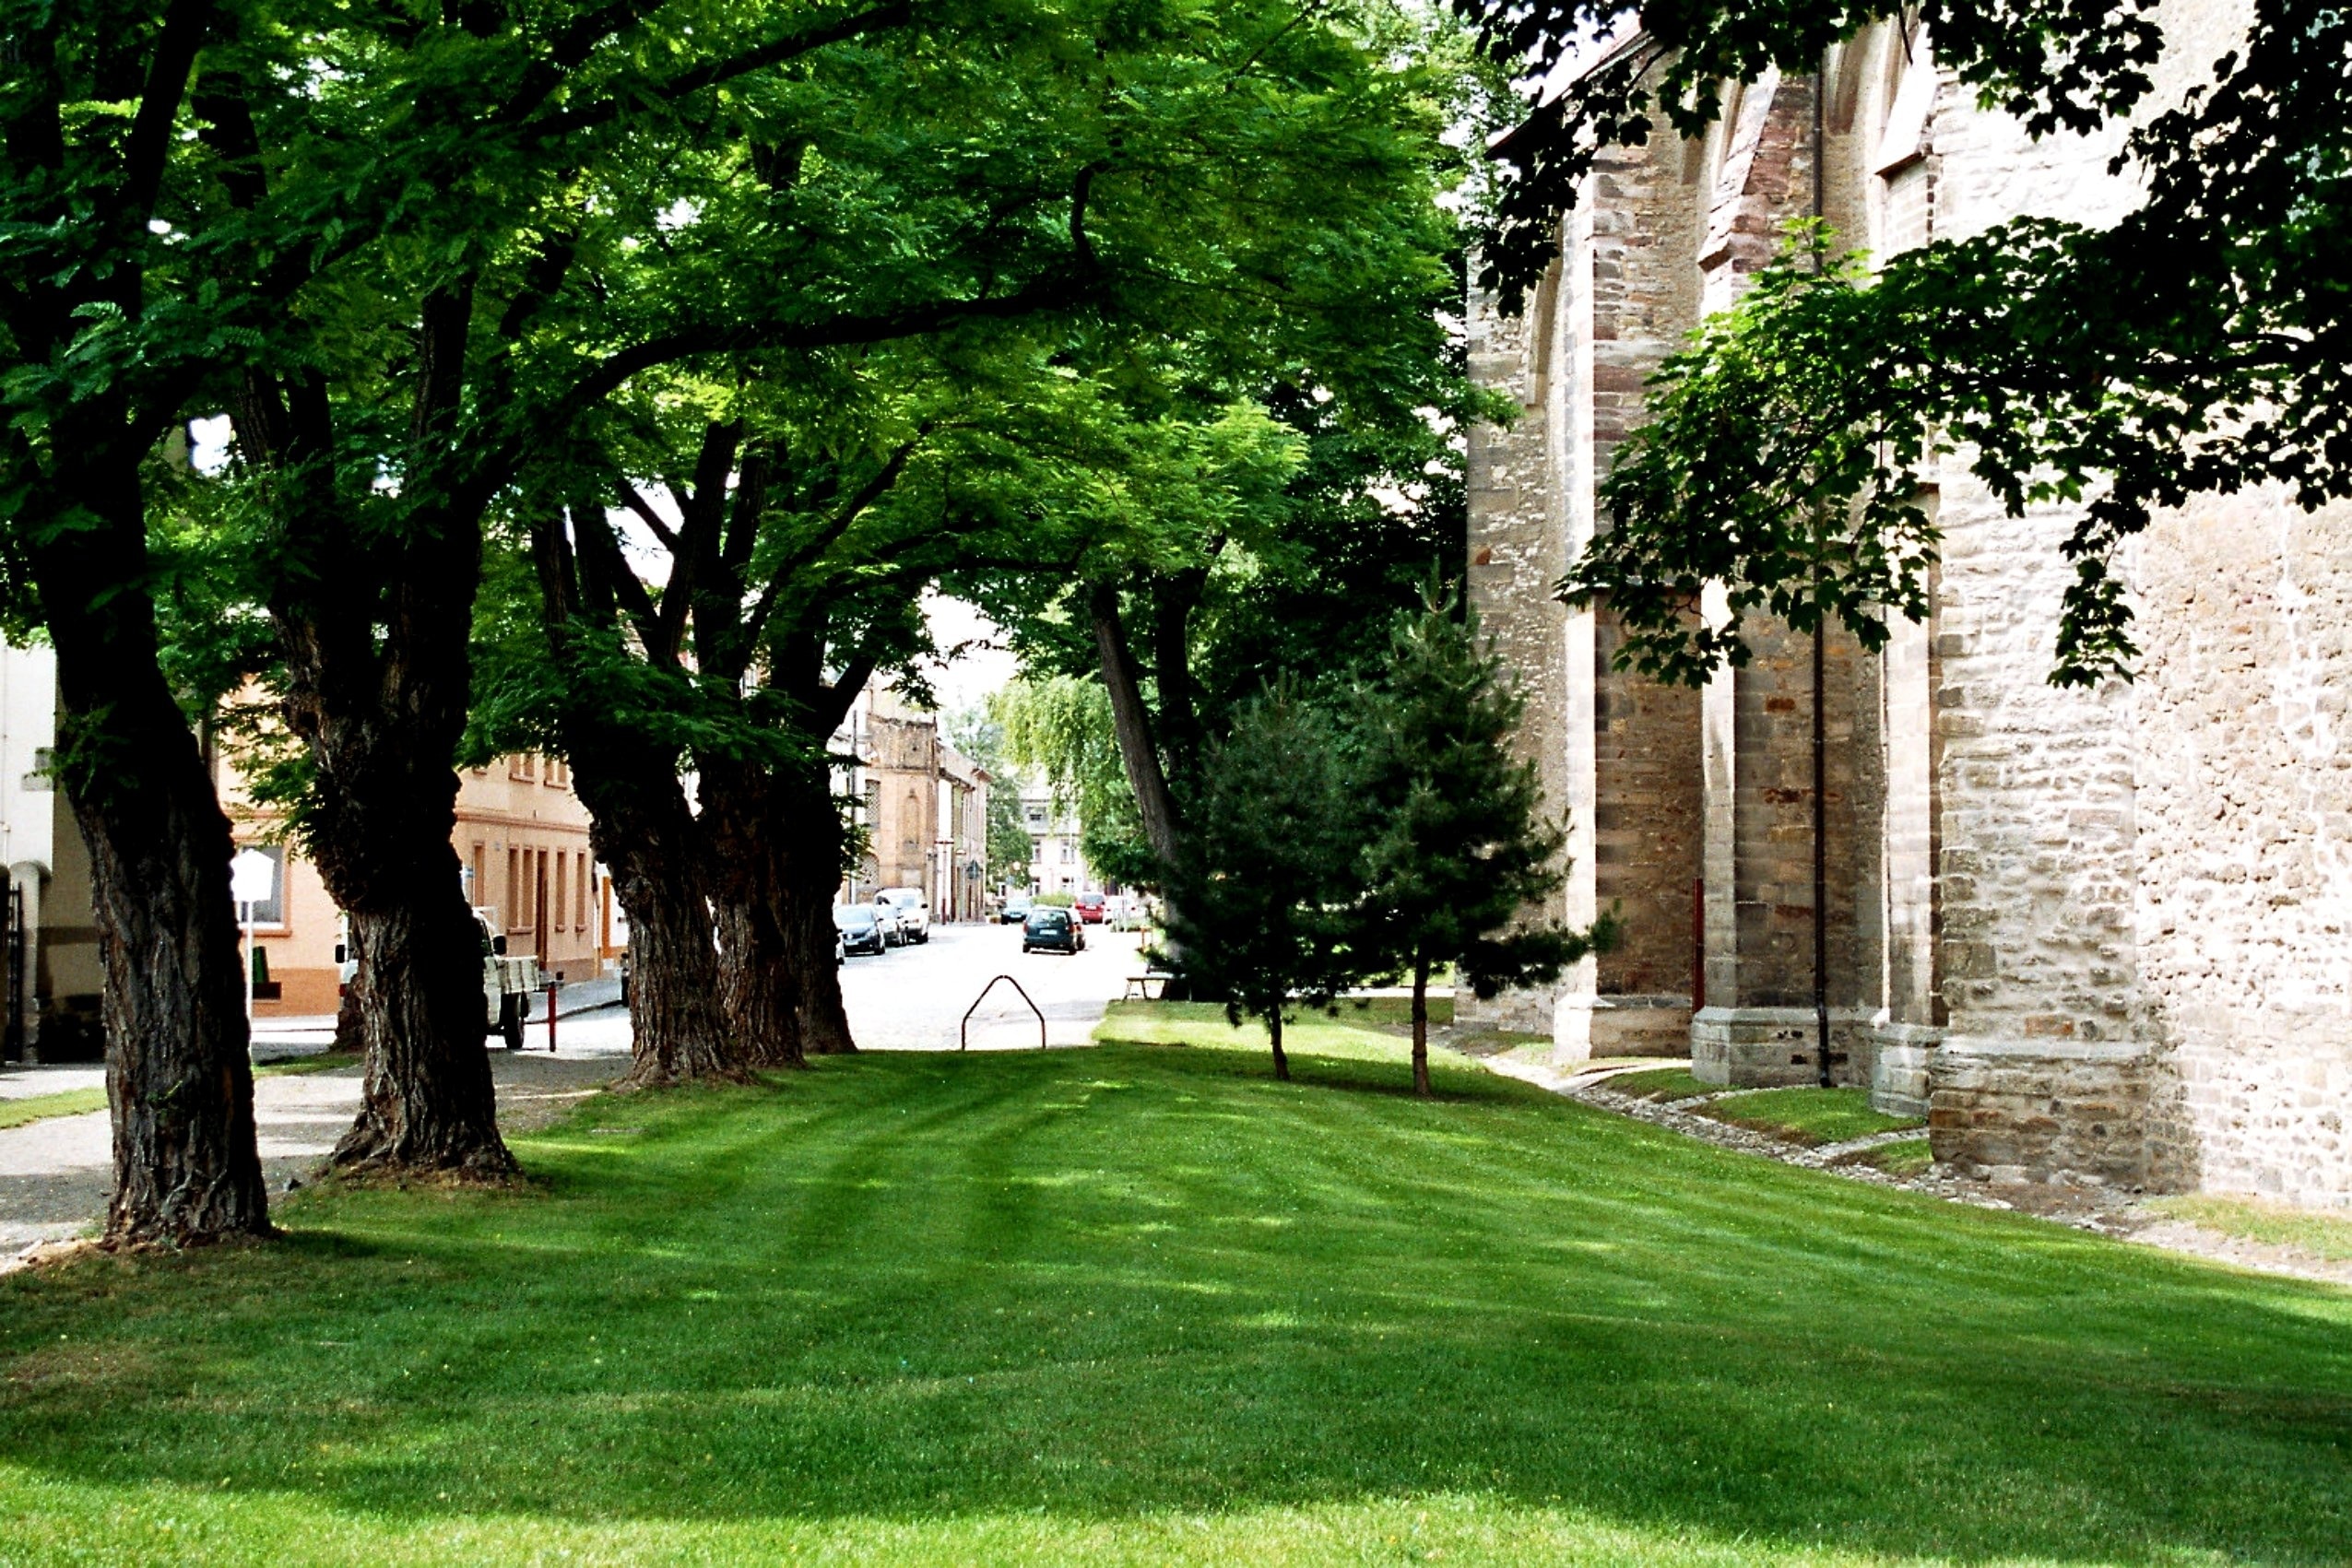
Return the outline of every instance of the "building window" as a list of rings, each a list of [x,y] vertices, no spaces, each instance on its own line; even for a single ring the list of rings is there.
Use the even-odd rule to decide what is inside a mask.
[[[552,923],[556,929],[566,928],[565,912],[569,906],[566,896],[567,885],[568,856],[560,851],[555,855],[554,868]]]
[[[521,929],[520,875],[520,850],[511,845],[506,852],[505,897],[501,919],[505,930],[510,934]]]
[[[522,781],[530,781],[536,777],[537,758],[529,754],[515,754],[509,759],[511,778]]]
[[[575,928],[585,931],[590,926],[589,914],[591,884],[591,874],[586,853],[581,851],[575,855]]]
[[[478,904],[486,902],[488,891],[485,882],[486,855],[484,843],[478,842],[472,844],[470,863],[470,875],[467,890],[469,902]]]

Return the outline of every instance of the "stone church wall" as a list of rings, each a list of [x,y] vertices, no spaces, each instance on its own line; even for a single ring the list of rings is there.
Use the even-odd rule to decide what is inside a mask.
[[[2307,1203],[2352,1207],[2352,507],[2310,516],[2273,493],[2213,499],[2157,525],[2123,562],[2141,604],[2139,678],[2080,691],[2049,685],[2071,511],[2042,507],[2011,517],[1960,454],[1921,496],[1945,533],[1926,623],[1897,623],[1882,654],[1831,638],[1826,692],[1833,1068],[1887,1109],[1928,1113],[1937,1159],[1962,1174],[2268,1193]],[[1605,607],[1566,611],[1547,590],[1598,526],[1594,489],[1640,415],[1642,383],[1705,311],[1726,307],[1811,194],[1812,80],[1772,77],[1726,93],[1724,119],[1706,140],[1613,152],[1564,226],[1561,262],[1520,324],[1472,302],[1472,365],[1530,407],[1518,428],[1472,438],[1472,595],[1541,710],[1522,740],[1578,821],[1566,917],[1619,908],[1628,942],[1552,993],[1503,999],[1494,1016],[1553,1034],[1561,1056],[1687,1048],[1701,1077],[1740,1084],[1812,1078],[1810,640],[1767,622],[1755,627],[1755,660],[1696,691],[1668,690],[1610,669],[1618,636]],[[2034,140],[1937,70],[1921,37],[1881,25],[1845,48],[1824,79],[1824,204],[1838,232],[1881,256],[2035,212],[2098,224],[2126,211],[2135,193],[2106,169],[2122,134]],[[2173,101],[2233,40],[2241,9],[2203,0],[2168,5],[2158,99]]]
[[[2135,718],[2139,858],[2132,918],[2150,1006],[2148,1037],[2161,1053],[2150,1154],[2159,1177],[2216,1190],[2260,1194],[2315,1207],[2352,1207],[2352,1143],[2343,1125],[2352,1102],[2352,506],[2307,514],[2275,491],[2212,501],[2164,520],[2143,539],[2132,561],[2143,650]]]

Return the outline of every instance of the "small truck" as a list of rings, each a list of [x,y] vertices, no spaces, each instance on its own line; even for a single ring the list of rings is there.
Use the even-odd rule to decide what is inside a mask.
[[[505,937],[494,931],[494,911],[476,906],[473,911],[480,939],[486,1035],[498,1035],[510,1052],[523,1048],[525,1024],[529,1020],[532,996],[540,987],[539,969],[535,957],[507,957]]]
[[[523,1048],[525,1026],[530,1017],[532,998],[541,986],[538,962],[533,957],[507,957],[505,937],[495,930],[495,910],[475,905],[471,910],[479,943],[486,1038],[497,1036],[510,1052]],[[348,988],[357,973],[346,918],[335,948],[342,988]]]

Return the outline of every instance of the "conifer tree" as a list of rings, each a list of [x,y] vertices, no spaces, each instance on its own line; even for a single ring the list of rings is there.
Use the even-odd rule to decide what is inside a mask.
[[[1510,757],[1507,745],[1524,711],[1524,699],[1504,680],[1499,656],[1481,647],[1474,616],[1458,615],[1455,595],[1432,588],[1421,609],[1400,619],[1384,678],[1358,691],[1355,705],[1364,809],[1370,814],[1351,940],[1362,967],[1411,976],[1413,1083],[1417,1094],[1431,1094],[1427,1058],[1427,988],[1432,973],[1451,963],[1460,985],[1487,998],[1505,987],[1549,982],[1569,964],[1613,941],[1615,925],[1609,914],[1583,931],[1527,914],[1554,899],[1566,878],[1565,826],[1546,818],[1534,765]]]
[[[1277,1079],[1291,1077],[1282,1037],[1286,1008],[1329,1008],[1335,993],[1353,979],[1346,953],[1346,914],[1356,832],[1340,735],[1332,721],[1285,680],[1244,704],[1228,737],[1208,753],[1194,830],[1170,910],[1180,978],[1195,996],[1223,999],[1233,1023],[1246,1012],[1260,1019],[1268,1029]]]

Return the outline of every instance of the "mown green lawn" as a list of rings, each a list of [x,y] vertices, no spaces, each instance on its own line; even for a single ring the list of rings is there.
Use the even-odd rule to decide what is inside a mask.
[[[1792,1087],[1724,1094],[1697,1108],[1698,1114],[1807,1147],[1838,1142],[1879,1133],[1924,1126],[1923,1118],[1885,1114],[1871,1108],[1867,1091],[1860,1088]]]
[[[57,1116],[78,1114],[107,1108],[106,1090],[100,1086],[9,1099],[0,1099],[0,1129],[10,1128]]]
[[[834,1058],[774,1087],[594,1101],[560,1128],[516,1141],[535,1185],[511,1194],[311,1190],[283,1207],[284,1244],[194,1257],[89,1261],[0,1281],[0,1559],[11,1562],[680,1562],[1470,1563],[2342,1562],[2352,1539],[2352,1294],[2196,1266],[2074,1232],[1744,1158],[1459,1067],[1441,1067],[1435,1103],[1412,1099],[1395,1043],[1364,1031],[1276,1086],[1258,1045]]]

